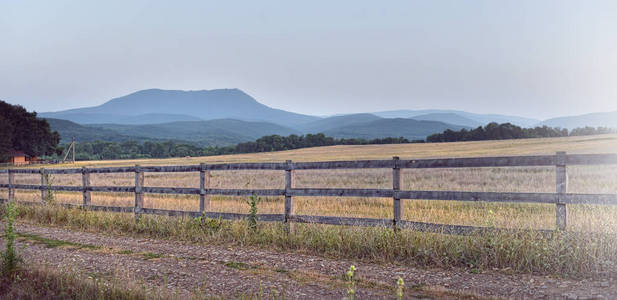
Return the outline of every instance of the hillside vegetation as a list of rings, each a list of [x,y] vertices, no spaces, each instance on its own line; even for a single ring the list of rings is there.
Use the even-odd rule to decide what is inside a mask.
[[[196,145],[203,146],[224,146],[236,144],[241,142],[252,141],[263,136],[276,134],[283,135],[288,135],[298,133],[297,131],[277,124],[265,122],[253,122],[230,119],[216,119],[218,120],[181,122],[176,122],[161,124],[133,125],[103,124],[93,124],[88,127],[110,130],[122,135],[131,136],[139,136],[155,140],[170,140],[191,142]]]

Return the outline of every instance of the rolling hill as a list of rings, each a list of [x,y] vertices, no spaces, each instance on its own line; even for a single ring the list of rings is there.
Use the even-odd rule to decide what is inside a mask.
[[[425,114],[416,116],[412,118],[416,120],[437,121],[452,124],[470,127],[474,128],[476,127],[485,125],[484,123],[464,117],[458,114],[452,113],[431,113],[429,114]]]
[[[135,125],[105,124],[92,124],[87,126],[90,128],[113,131],[122,136],[138,136],[153,139],[186,141],[203,146],[212,145],[229,145],[243,142],[252,141],[263,136],[277,134],[282,135],[299,134],[295,130],[272,123],[262,122],[252,122],[230,119],[216,119],[218,120],[178,122],[159,124]]]
[[[122,124],[145,124],[166,123],[172,121],[193,121],[200,120],[233,119],[248,121],[266,121],[289,127],[295,127],[319,119],[318,117],[299,114],[269,107],[258,102],[253,98],[239,89],[225,89],[190,91],[151,89],[140,91],[121,97],[110,100],[99,106],[54,112],[39,113],[39,116],[46,118],[54,118],[70,120],[82,124],[111,123]]]
[[[149,140],[153,140],[150,138],[146,138],[138,135],[132,136],[122,135],[117,132],[116,131],[102,128],[94,128],[78,124],[71,121],[51,118],[45,118],[49,124],[52,131],[58,131],[61,138],[61,143],[67,143],[71,142],[71,138],[75,137],[76,141],[85,142],[89,142],[97,140],[116,142],[122,142],[130,140],[142,141]]]
[[[365,123],[377,120],[382,119],[382,118],[372,114],[349,114],[351,115],[346,115],[329,117],[311,122],[304,125],[300,128],[302,132],[309,133],[316,133],[323,132],[337,128],[347,126]]]
[[[436,121],[428,121],[400,118],[385,119],[382,119],[339,127],[324,131],[325,135],[341,138],[360,138],[369,139],[389,137],[404,137],[408,139],[423,139],[427,136],[434,133],[441,132],[447,129],[455,130],[459,130],[467,127],[456,125],[448,124]]]

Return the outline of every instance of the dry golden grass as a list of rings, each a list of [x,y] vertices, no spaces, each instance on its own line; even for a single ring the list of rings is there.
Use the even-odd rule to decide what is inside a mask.
[[[451,157],[552,154],[556,151],[567,151],[571,153],[617,153],[617,134],[583,137],[450,143],[321,147],[279,152],[191,158],[143,160],[79,162],[75,166],[96,166],[159,165],[261,161],[283,161],[289,159],[297,161],[348,160],[363,159],[386,159],[396,155],[402,158]],[[410,190],[430,190],[516,192],[555,192],[555,168],[546,167],[518,168],[420,169],[406,169],[402,171],[401,189]],[[471,203],[450,201],[404,200],[404,219],[416,221],[465,225],[553,229],[555,224],[554,205],[533,204]],[[392,199],[329,197],[295,197],[296,214],[384,218],[392,218]],[[365,170],[316,170],[296,171],[294,186],[299,187],[350,188],[390,188],[392,184],[392,171],[387,169],[369,169]],[[617,193],[617,173],[613,166],[570,166],[568,170],[569,179],[568,192],[579,193]],[[284,188],[284,171],[221,171],[211,173],[211,188]],[[576,230],[613,232],[617,227],[617,208],[603,206],[569,205],[569,227]],[[199,173],[146,173],[145,186],[199,188]],[[198,196],[149,195],[145,197],[145,207],[182,210],[198,210]],[[211,196],[212,211],[243,213],[249,211],[244,197]],[[113,193],[93,193],[92,203],[96,205],[132,206],[134,202],[133,194]],[[110,186],[115,185],[134,186],[134,174],[91,174],[92,185]],[[284,209],[283,197],[264,197],[259,205],[259,213],[282,213]],[[81,185],[81,175],[53,175],[53,185]],[[81,193],[55,193],[58,202],[81,203]],[[16,184],[41,184],[39,175],[16,174]],[[39,191],[17,191],[17,200],[38,201],[41,196]],[[0,182],[7,181],[4,173],[0,178]]]

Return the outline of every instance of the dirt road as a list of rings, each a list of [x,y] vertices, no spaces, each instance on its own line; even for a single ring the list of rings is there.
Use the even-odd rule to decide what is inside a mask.
[[[507,274],[507,270],[473,273],[467,270],[455,269],[441,270],[330,259],[308,254],[280,253],[270,250],[228,245],[198,245],[166,240],[157,240],[72,231],[72,230],[19,223],[16,230],[21,234],[18,249],[26,264],[39,264],[79,273],[85,277],[96,277],[128,279],[148,287],[159,287],[164,286],[180,295],[188,295],[198,291],[203,295],[221,295],[225,297],[233,297],[263,289],[265,294],[274,293],[284,293],[287,299],[343,299],[346,294],[346,284],[343,275],[350,265],[358,267],[356,287],[358,299],[393,298],[396,279],[400,276],[405,280],[406,299],[512,298],[569,299],[617,299],[617,280],[610,278],[574,280],[533,275]]]

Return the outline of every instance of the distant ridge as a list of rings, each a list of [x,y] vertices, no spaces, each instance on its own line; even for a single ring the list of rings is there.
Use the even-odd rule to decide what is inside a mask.
[[[322,132],[345,126],[360,124],[377,120],[383,119],[373,114],[363,113],[360,114],[353,114],[329,117],[311,122],[303,125],[300,129],[304,132],[311,133],[315,133]]]
[[[168,140],[178,140],[187,141],[203,146],[226,145],[230,145],[242,142],[251,141],[263,136],[276,134],[283,135],[290,135],[298,132],[290,128],[271,123],[263,122],[254,122],[230,119],[217,119],[217,120],[177,122],[158,124],[132,125],[108,124],[92,124],[88,126],[93,128],[111,130],[125,136],[141,136],[146,138]]]
[[[117,132],[116,131],[102,128],[93,128],[75,123],[71,121],[51,118],[45,118],[53,131],[57,131],[60,135],[61,139],[60,143],[66,143],[70,142],[72,137],[81,142],[91,142],[97,140],[115,142],[122,142],[130,140],[143,141],[148,139],[140,136],[130,136],[122,135]]]
[[[458,114],[452,113],[428,113],[430,114],[417,115],[412,118],[416,120],[421,120],[438,121],[451,124],[472,127],[477,127],[485,125],[484,123],[464,117]]]
[[[517,116],[494,114],[479,114],[456,110],[430,110],[395,110],[378,112],[374,113],[375,115],[386,118],[411,118],[422,115],[434,115],[453,114],[459,116],[456,118],[463,117],[480,123],[483,125],[493,122],[502,123],[510,123],[524,127],[530,127],[535,125],[541,121],[537,119],[527,118]],[[445,121],[442,119],[432,119],[436,121]],[[453,122],[445,122],[449,124]]]
[[[572,116],[561,117],[549,119],[542,122],[537,125],[546,125],[552,127],[558,127],[571,129],[579,127],[584,127],[588,126],[593,127],[602,127],[617,128],[617,111],[612,112],[608,112],[594,113]]]

